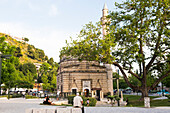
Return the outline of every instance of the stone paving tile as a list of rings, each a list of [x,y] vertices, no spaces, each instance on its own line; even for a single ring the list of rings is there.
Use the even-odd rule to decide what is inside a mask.
[[[25,110],[31,108],[45,108],[52,109],[50,108],[54,109],[58,107],[62,107],[60,106],[54,106],[44,105],[40,105],[41,102],[42,104],[42,100],[36,99],[38,100],[33,100],[19,99],[3,100],[5,99],[1,100],[0,101],[0,113],[25,113]],[[87,111],[84,113],[170,113],[170,107],[164,107],[148,108],[131,107],[85,107],[85,111]],[[72,107],[67,107],[70,108]]]

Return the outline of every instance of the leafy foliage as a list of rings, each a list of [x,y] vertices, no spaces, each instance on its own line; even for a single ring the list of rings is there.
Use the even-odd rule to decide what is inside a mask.
[[[98,101],[94,98],[81,96],[83,100],[83,105],[86,106],[87,106],[87,99],[89,99],[89,106],[95,106],[97,102]],[[73,105],[73,100],[75,96],[76,95],[70,95],[66,98],[68,98],[68,103]]]
[[[43,82],[43,89],[49,91],[54,91],[54,90],[56,87],[56,79],[57,71],[57,67],[53,67],[53,69],[50,64],[49,66],[49,64],[44,62],[41,66],[40,69],[41,76],[41,80],[39,80]]]
[[[1,53],[5,54],[9,54],[14,55],[8,59],[2,59],[2,82],[0,83],[4,83],[7,89],[8,88],[16,87],[27,88],[33,88],[36,78],[37,80],[38,78],[38,82],[41,83],[43,79],[44,84],[46,84],[46,80],[45,80],[47,77],[47,86],[43,85],[50,91],[54,91],[54,90],[56,86],[56,70],[58,66],[58,64],[54,62],[53,58],[52,57],[49,61],[50,64],[46,63],[45,60],[47,61],[48,60],[48,56],[45,56],[45,54],[43,50],[36,48],[32,45],[28,44],[27,43],[18,41],[10,36],[2,33],[0,33],[0,49]],[[35,65],[32,63],[38,63],[43,65],[41,69],[43,75],[44,72],[44,76],[37,76],[37,71]],[[28,37],[26,40],[26,38],[23,40],[28,41],[29,41]]]
[[[93,60],[104,63],[109,63],[114,65],[118,67],[123,75],[125,81],[132,89],[136,90],[140,90],[142,93],[142,97],[148,96],[148,90],[152,89],[157,86],[158,83],[166,77],[169,76],[170,71],[169,68],[170,64],[169,60],[170,56],[169,54],[170,36],[168,27],[169,23],[168,21],[169,17],[169,4],[168,0],[161,1],[155,0],[128,0],[122,4],[116,4],[116,7],[120,10],[117,12],[111,12],[108,18],[110,18],[110,23],[96,23],[96,26],[90,23],[85,26],[80,33],[77,40],[73,40],[72,43],[68,44],[61,51],[60,57],[75,57],[81,60],[85,59],[90,61]],[[137,86],[130,82],[128,78],[125,70],[134,77],[140,82]],[[102,24],[106,24],[107,35],[102,37],[101,32],[101,28]],[[139,74],[134,72],[135,69],[139,70]]]
[[[30,40],[28,38],[24,38],[24,41],[27,42]]]

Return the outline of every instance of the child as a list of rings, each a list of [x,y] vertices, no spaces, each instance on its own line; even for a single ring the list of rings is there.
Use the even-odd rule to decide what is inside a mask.
[[[87,106],[89,106],[89,99],[87,99]]]

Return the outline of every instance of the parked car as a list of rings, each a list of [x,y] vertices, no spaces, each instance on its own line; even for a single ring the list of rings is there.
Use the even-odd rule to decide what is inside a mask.
[[[37,92],[42,94],[43,92],[44,91],[39,91]]]
[[[130,90],[125,90],[126,95],[127,94],[130,94],[134,91]]]
[[[163,95],[162,94],[166,95],[170,95],[170,93],[169,92],[165,90],[162,90],[156,93],[159,95]]]

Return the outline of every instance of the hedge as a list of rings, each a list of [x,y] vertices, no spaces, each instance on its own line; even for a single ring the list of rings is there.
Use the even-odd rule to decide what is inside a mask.
[[[87,106],[87,99],[89,99],[89,106],[95,106],[97,102],[98,101],[94,98],[90,97],[82,97],[83,99],[83,105],[86,106]]]
[[[25,96],[26,99],[30,99],[39,98],[39,97],[28,95]]]
[[[96,99],[91,97],[87,97],[81,96],[83,100],[83,105],[86,106],[87,106],[87,99],[89,99],[89,106],[95,106],[97,102],[97,100]],[[71,95],[67,97],[68,99],[68,103],[73,105],[73,99],[75,96],[76,95]]]
[[[9,96],[11,97],[9,98],[18,98],[22,97],[22,94],[14,94]]]
[[[68,99],[68,104],[72,104],[73,106],[73,99],[75,96],[76,95],[71,95],[67,97]]]

